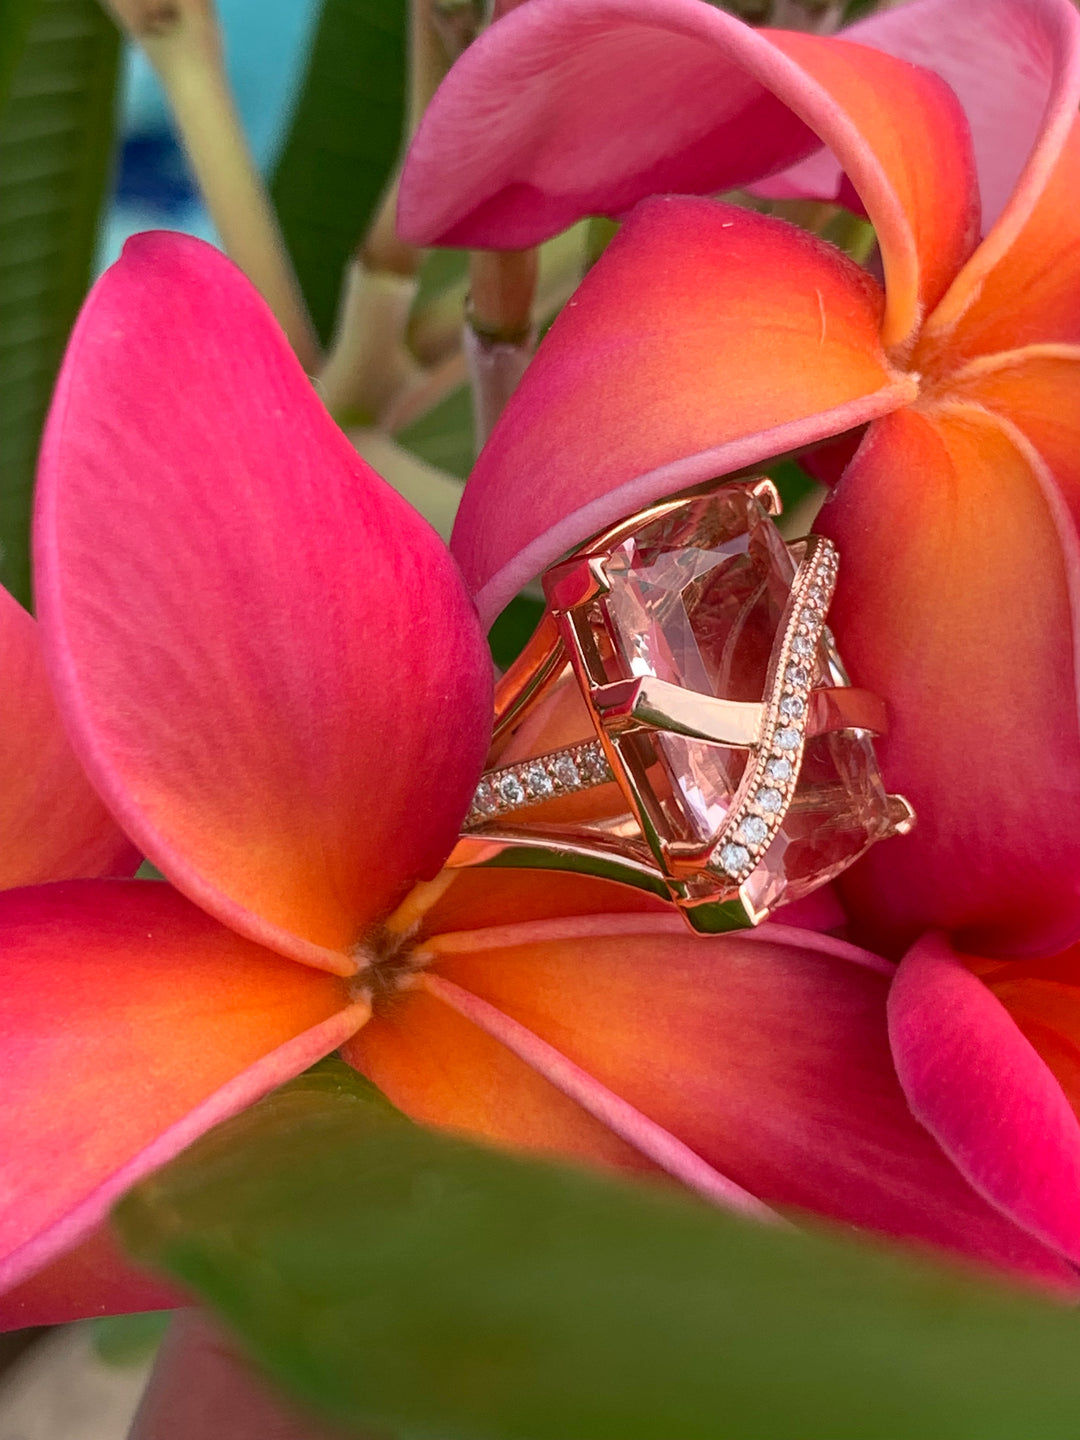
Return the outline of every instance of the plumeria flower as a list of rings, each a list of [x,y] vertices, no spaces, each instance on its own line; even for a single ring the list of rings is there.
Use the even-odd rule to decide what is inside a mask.
[[[866,935],[897,953],[930,924],[965,933],[965,943],[1007,953],[1047,952],[1080,939],[1080,754],[1075,665],[1078,546],[1075,530],[1080,413],[1079,15],[1068,0],[917,0],[835,38],[753,30],[702,0],[531,0],[492,27],[457,64],[425,115],[403,180],[399,224],[414,242],[493,247],[529,246],[590,212],[621,215],[646,197],[558,321],[469,481],[453,547],[486,622],[534,572],[612,521],[678,489],[870,427],[817,527],[837,541],[842,565],[832,621],[852,674],[892,702],[892,729],[879,748],[888,785],[911,799],[920,821],[909,841],[873,849],[844,887]],[[779,221],[677,192],[716,193],[778,171],[784,192],[855,195],[876,229],[884,287],[831,248]]]
[[[834,38],[752,30],[700,0],[533,0],[495,25],[455,67],[424,118],[401,188],[401,226],[414,242],[497,247],[529,246],[590,212],[626,216],[625,225],[550,332],[470,478],[452,546],[486,621],[527,577],[616,518],[689,485],[839,438],[855,452],[818,524],[840,547],[840,584],[830,619],[853,675],[889,700],[891,730],[879,747],[887,783],[912,799],[920,821],[911,838],[874,849],[842,882],[854,933],[901,960],[889,1002],[894,1055],[911,1106],[978,1189],[1075,1255],[1080,1091],[1076,1068],[1080,919],[1080,727],[1077,708],[1077,454],[1080,449],[1080,129],[1080,17],[1066,0],[919,0]],[[852,198],[874,222],[884,285],[818,240],[783,223],[702,197],[773,174],[773,191]]]
[[[177,1295],[123,1263],[102,1225],[114,1198],[205,1130],[337,1047],[413,1117],[518,1147],[675,1179],[716,1202],[763,1220],[802,1210],[947,1248],[1056,1288],[1074,1289],[1075,1234],[1046,1224],[1042,1176],[1002,1194],[980,1183],[913,1116],[889,1047],[887,1012],[893,964],[828,934],[783,923],[731,937],[698,937],[662,902],[596,879],[540,873],[443,871],[489,744],[492,666],[468,589],[436,534],[359,459],[329,418],[261,299],[227,260],[200,242],[172,235],[137,238],[93,290],[70,342],[43,444],[35,531],[40,641],[47,677],[28,737],[6,716],[30,765],[35,741],[70,745],[66,783],[85,800],[86,776],[116,824],[91,816],[124,855],[117,826],[166,881],[100,878],[110,865],[94,851],[79,877],[0,894],[0,1030],[5,1087],[0,1255],[3,1318],[9,1325],[175,1301]],[[507,511],[497,503],[463,521],[462,553],[500,552]],[[1018,1103],[1072,1116],[1050,1072],[1036,1060]],[[1018,1138],[976,1133],[975,1160],[1011,1179]],[[3,621],[33,633],[9,605]]]

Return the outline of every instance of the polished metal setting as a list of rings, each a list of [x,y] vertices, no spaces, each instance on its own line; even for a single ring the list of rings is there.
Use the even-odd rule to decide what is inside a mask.
[[[776,625],[763,692],[758,700],[729,700],[650,674],[633,673],[633,658],[624,654],[605,607],[613,555],[622,543],[711,494],[741,491],[760,518],[780,513],[780,500],[770,480],[724,482],[648,508],[610,528],[544,574],[548,608],[533,638],[498,686],[491,762],[476,791],[461,840],[448,864],[569,870],[619,881],[673,901],[694,930],[712,933],[759,924],[774,906],[756,902],[750,881],[782,833],[791,807],[800,801],[800,773],[808,740],[835,732],[883,733],[887,722],[881,697],[850,685],[825,622],[836,579],[837,555],[829,541],[814,536],[787,545],[793,576]],[[749,753],[720,824],[704,836],[682,817],[678,784],[657,792],[658,750],[671,743],[666,736]],[[593,737],[535,755],[514,755],[515,739],[571,673],[594,730]],[[905,800],[881,793],[881,817],[871,840],[910,829],[915,816]],[[590,791],[611,798],[603,814],[573,815],[566,811]]]

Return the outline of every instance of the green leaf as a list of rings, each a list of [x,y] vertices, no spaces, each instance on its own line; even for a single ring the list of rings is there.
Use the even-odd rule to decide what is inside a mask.
[[[419,308],[447,290],[460,289],[463,300],[468,287],[468,251],[449,248],[431,249],[425,256],[418,273],[418,286],[413,308]]]
[[[468,386],[464,385],[453,391],[437,405],[395,436],[398,443],[428,463],[462,479],[467,479],[475,461],[475,440],[471,393]]]
[[[1073,1310],[837,1234],[749,1225],[662,1184],[629,1183],[526,1160],[410,1125],[338,1064],[304,1077],[211,1134],[124,1200],[116,1216],[135,1257],[167,1271],[216,1306],[254,1354],[294,1390],[342,1421],[442,1440],[914,1440],[947,1435],[952,1440],[1073,1440],[1080,1432],[1080,1316]]]
[[[94,0],[39,0],[30,16],[0,116],[0,581],[27,604],[30,597],[28,534],[34,468],[41,429],[66,339],[89,283],[100,216],[111,172],[114,143],[114,102],[119,46],[116,29]],[[26,17],[24,0],[9,9],[4,1],[0,71],[10,62],[9,41]]]
[[[271,184],[272,197],[315,325],[324,341],[330,338],[346,262],[365,232],[388,181],[402,145],[405,107],[406,0],[324,0],[294,115]]]
[[[165,1333],[172,1316],[172,1311],[149,1311],[132,1314],[100,1317],[89,1321],[92,1344],[97,1358],[107,1365],[121,1368],[141,1364],[152,1357]]]
[[[794,459],[786,458],[767,465],[765,471],[775,483],[780,494],[784,513],[793,509],[817,489],[817,483]]]
[[[25,46],[29,28],[38,5],[38,0],[5,0],[4,8],[0,13],[0,109],[6,102],[10,85]]]
[[[543,601],[526,595],[517,595],[506,607],[495,620],[488,635],[488,639],[494,662],[504,670],[516,659],[534,632],[544,611]]]

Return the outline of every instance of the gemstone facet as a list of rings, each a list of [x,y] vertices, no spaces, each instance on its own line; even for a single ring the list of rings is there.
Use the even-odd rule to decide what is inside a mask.
[[[696,930],[714,931],[760,920],[783,902],[796,899],[845,869],[873,842],[897,829],[866,730],[829,728],[847,715],[874,715],[863,701],[816,693],[849,685],[825,621],[836,576],[836,557],[828,541],[813,537],[786,545],[756,495],[764,482],[731,483],[681,501],[664,502],[611,528],[549,571],[544,582],[552,609],[496,705],[495,765],[481,777],[464,827],[512,854],[519,846],[526,869],[537,863],[616,878],[671,898]],[[518,830],[502,818],[523,809]]]
[[[598,644],[604,683],[649,676],[727,701],[765,702],[774,653],[783,640],[780,674],[788,692],[773,699],[779,719],[765,734],[766,754],[759,761],[753,750],[699,740],[659,728],[618,747],[624,766],[637,773],[638,792],[650,796],[650,825],[666,843],[712,847],[713,861],[760,911],[806,893],[834,875],[889,829],[887,803],[869,738],[855,729],[805,737],[811,684],[847,684],[824,622],[836,570],[835,554],[821,542],[802,569],[755,498],[743,487],[732,485],[688,501],[647,522],[612,546],[602,560],[607,591],[592,603],[611,644]],[[751,765],[761,779],[735,815],[734,803]],[[798,804],[789,808],[791,788],[797,776]],[[755,863],[748,847],[765,852]]]
[[[673,513],[646,525],[613,549],[603,564],[610,591],[601,603],[619,652],[611,661],[610,680],[652,675],[698,693],[738,701],[761,702],[770,660],[797,567],[770,518],[747,490],[733,486],[687,502]],[[659,732],[650,737],[657,758],[647,775],[673,839],[709,846],[723,826],[749,759],[748,750]]]

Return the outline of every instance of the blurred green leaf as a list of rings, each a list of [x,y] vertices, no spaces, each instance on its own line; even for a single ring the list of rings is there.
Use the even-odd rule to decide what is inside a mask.
[[[852,24],[859,20],[866,18],[878,8],[880,0],[847,0],[842,15],[841,24],[845,26]]]
[[[437,248],[427,252],[423,259],[418,275],[418,287],[413,309],[422,306],[436,296],[454,287],[461,287],[463,291],[467,288],[468,276],[468,251],[449,248]]]
[[[38,0],[6,0],[0,14],[0,109],[6,102],[10,84],[24,49],[31,22],[38,5]]]
[[[111,172],[114,143],[114,102],[119,45],[116,29],[94,0],[38,0],[26,26],[26,0],[5,1],[0,22],[0,72],[10,65],[10,84],[0,114],[0,580],[26,604],[30,596],[28,533],[34,468],[41,428],[66,338],[89,283],[101,210]],[[12,53],[20,23],[24,25],[24,43],[15,59]]]
[[[817,489],[817,483],[802,467],[797,461],[789,458],[775,462],[764,467],[765,471],[777,486],[785,513],[793,509],[803,500]]]
[[[913,1440],[949,1435],[950,1440],[1073,1440],[1080,1432],[1080,1315],[1067,1308],[843,1236],[751,1225],[665,1186],[629,1183],[523,1159],[412,1126],[339,1065],[306,1076],[210,1134],[126,1199],[116,1213],[121,1232],[136,1257],[168,1271],[216,1306],[254,1354],[295,1391],[353,1425],[384,1425],[395,1434],[461,1440]]]
[[[399,444],[429,463],[463,480],[467,478],[475,461],[475,443],[471,393],[468,385],[463,385],[449,395],[436,406],[395,436]]]
[[[503,669],[507,668],[520,653],[534,632],[544,610],[544,605],[541,600],[525,595],[519,595],[512,600],[496,619],[489,632],[488,639],[495,663]]]
[[[406,0],[324,0],[293,118],[271,184],[272,197],[315,325],[325,342],[332,332],[343,274],[349,256],[365,232],[391,174],[402,144],[405,108],[406,36]]]
[[[155,1352],[172,1317],[173,1311],[150,1311],[133,1314],[101,1317],[89,1321],[94,1352],[101,1361],[109,1366],[126,1367],[139,1364],[149,1359]]]

